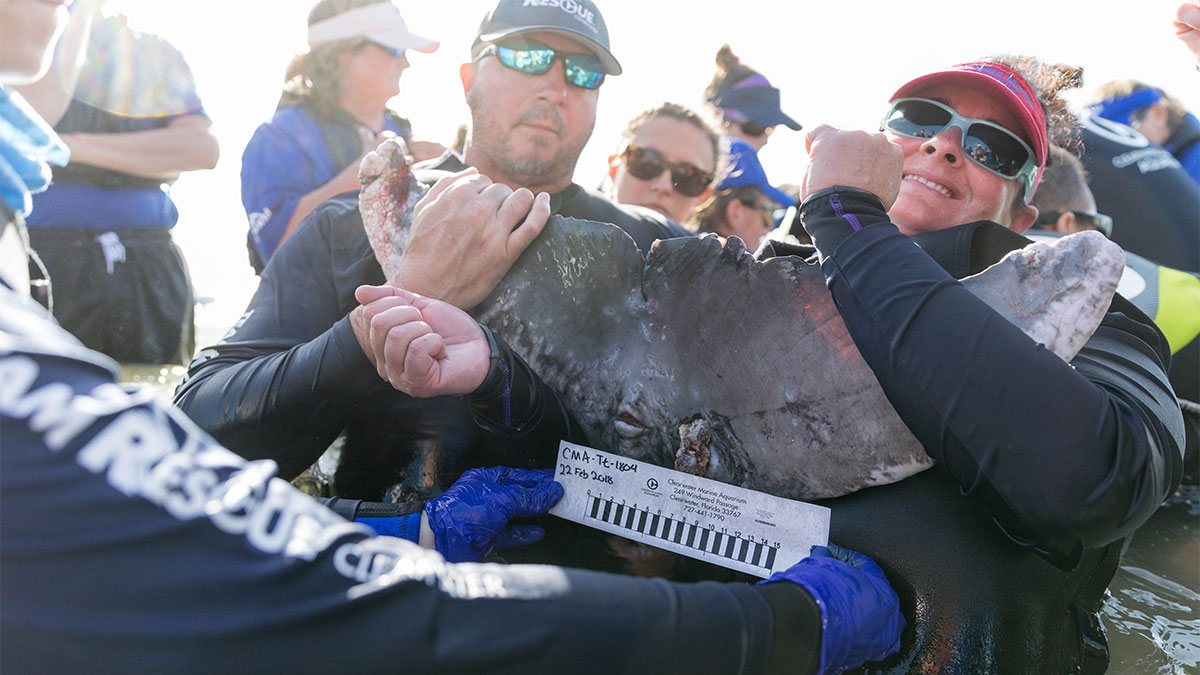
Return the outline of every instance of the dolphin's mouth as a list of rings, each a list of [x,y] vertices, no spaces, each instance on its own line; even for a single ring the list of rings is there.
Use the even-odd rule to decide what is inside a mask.
[[[613,423],[618,435],[623,438],[632,440],[641,436],[646,432],[647,428],[640,420],[628,411],[621,411],[615,419]]]

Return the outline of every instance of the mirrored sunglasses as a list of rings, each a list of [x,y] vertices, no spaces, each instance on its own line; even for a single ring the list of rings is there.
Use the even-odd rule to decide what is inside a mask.
[[[714,178],[713,172],[706,172],[687,163],[670,161],[657,151],[629,144],[621,155],[627,170],[633,176],[642,180],[653,180],[665,171],[670,170],[672,188],[681,195],[688,197],[696,197],[702,194]]]
[[[585,89],[597,89],[604,83],[605,75],[598,60],[586,54],[563,53],[531,41],[524,41],[521,48],[510,47],[496,44],[489,45],[482,50],[476,60],[494,54],[502,64],[513,70],[532,75],[540,75],[550,70],[555,60],[560,58],[563,62],[564,79],[570,85]]]
[[[942,102],[921,98],[904,98],[893,101],[880,129],[911,138],[926,139],[932,138],[952,127],[960,130],[964,154],[968,159],[990,172],[1007,179],[1022,179],[1025,188],[1024,200],[1027,204],[1032,196],[1037,170],[1035,155],[1027,143],[1011,131],[990,121],[963,117]]]

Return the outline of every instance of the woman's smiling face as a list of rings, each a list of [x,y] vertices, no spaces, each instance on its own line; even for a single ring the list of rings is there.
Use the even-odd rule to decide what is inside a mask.
[[[918,139],[889,133],[889,138],[904,150],[904,166],[900,192],[888,215],[903,233],[910,235],[943,229],[980,220],[989,220],[1019,232],[1026,230],[1036,217],[1036,211],[1020,202],[1023,187],[1020,179],[1007,179],[990,172],[964,156],[960,130],[951,128],[932,138]],[[1015,116],[1003,103],[980,91],[947,85],[937,85],[921,91],[919,97],[942,101],[964,117],[990,120],[1021,136],[1021,126]]]

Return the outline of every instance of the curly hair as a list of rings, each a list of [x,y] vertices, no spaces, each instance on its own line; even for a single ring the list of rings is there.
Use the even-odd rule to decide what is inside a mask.
[[[1082,154],[1081,126],[1078,118],[1066,101],[1060,95],[1062,91],[1081,87],[1083,73],[1082,69],[1061,64],[1047,64],[1036,57],[1008,54],[998,54],[980,60],[1006,65],[1022,75],[1030,84],[1037,94],[1046,117],[1048,140],[1078,156]]]

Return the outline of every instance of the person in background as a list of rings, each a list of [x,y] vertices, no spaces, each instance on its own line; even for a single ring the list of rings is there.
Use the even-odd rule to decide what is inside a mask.
[[[464,123],[457,128],[454,139],[449,149],[460,156],[465,148],[469,130],[469,125]]]
[[[704,92],[705,102],[711,107],[717,122],[718,130],[722,135],[743,140],[759,151],[766,145],[775,127],[781,124],[798,131],[803,126],[781,111],[780,90],[772,86],[763,75],[743,64],[727,44],[719,49],[716,56],[717,71]]]
[[[718,181],[715,189],[709,197],[693,211],[685,226],[697,232],[712,232],[725,237],[738,236],[750,250],[755,250],[764,236],[775,227],[774,213],[777,209],[791,206],[796,202],[787,193],[771,185],[753,147],[744,141],[730,138],[724,141],[728,148],[722,155],[722,165],[718,171]]]
[[[1130,126],[1138,131],[1152,143],[1170,152],[1179,162],[1196,183],[1200,186],[1200,119],[1185,109],[1180,101],[1168,95],[1160,89],[1134,80],[1115,80],[1100,85],[1090,96],[1088,111],[1096,116]]]
[[[273,458],[289,480],[309,468],[343,431],[345,440],[335,481],[340,497],[376,500],[394,486],[404,485],[406,501],[430,498],[469,468],[499,464],[523,468],[552,466],[559,442],[572,428],[558,399],[546,399],[517,371],[466,400],[445,397],[419,401],[398,391],[372,360],[365,311],[354,295],[358,285],[386,283],[466,309],[478,306],[541,231],[550,214],[615,224],[645,252],[659,239],[691,236],[690,232],[657,212],[618,204],[573,182],[577,160],[593,130],[600,92],[606,77],[620,73],[600,10],[589,0],[573,5],[501,0],[479,22],[468,60],[458,71],[473,122],[462,157],[449,153],[415,167],[416,178],[434,186],[415,209],[402,267],[386,279],[365,233],[356,197],[344,194],[319,207],[278,255],[282,264],[268,266],[243,318],[220,343],[198,353],[174,400],[190,417],[227,447],[250,458]],[[511,400],[515,412],[506,425],[480,425],[472,410],[502,411]],[[555,419],[560,429],[536,444],[527,435],[545,419]]]
[[[357,174],[362,157],[376,148],[384,132],[404,137],[416,159],[438,157],[446,149],[435,143],[413,140],[409,122],[387,107],[387,102],[399,93],[399,80],[409,65],[408,50],[433,53],[440,44],[410,32],[392,0],[319,0],[308,14],[308,52],[296,56],[287,67],[282,95],[272,119],[258,127],[242,155],[241,184],[242,199],[249,221],[248,249],[252,266],[259,274],[276,249],[318,204],[340,193],[360,189]]]
[[[1097,212],[1095,200],[1088,186],[1086,173],[1079,158],[1059,145],[1050,144],[1048,162],[1037,191],[1031,204],[1038,209],[1038,215],[1031,231],[1053,232],[1067,234],[1088,230],[1100,231],[1108,237],[1112,236],[1112,218]]]
[[[1197,463],[1200,459],[1200,375],[1200,275],[1165,267],[1136,254],[1126,252],[1126,268],[1116,291],[1153,320],[1165,336],[1170,346],[1171,360],[1168,372],[1170,382],[1184,409],[1187,433],[1183,482],[1194,484],[1200,476]],[[1105,215],[1096,212],[1096,203],[1081,162],[1075,155],[1056,145],[1050,145],[1051,161],[1044,172],[1042,181],[1032,203],[1039,209],[1038,219],[1027,235],[1036,240],[1040,237],[1054,238],[1091,228],[1111,235],[1112,220]]]
[[[219,147],[182,54],[160,37],[131,31],[123,16],[101,17],[102,0],[80,0],[73,9],[70,30],[47,77],[20,89],[37,112],[52,125],[71,151],[71,163],[55,169],[51,187],[33,198],[34,209],[28,220],[31,243],[44,262],[58,299],[52,311],[61,325],[90,347],[126,363],[186,363],[194,351],[193,291],[185,259],[169,234],[179,215],[166,188],[183,172],[214,168],[218,159]]]
[[[447,557],[346,521],[276,478],[272,462],[247,462],[217,445],[176,410],[114,385],[115,362],[80,345],[28,297],[28,248],[23,221],[33,192],[46,187],[50,161],[65,162],[66,147],[7,84],[32,80],[45,71],[50,46],[66,19],[68,2],[0,1],[0,307],[0,488],[6,511],[0,526],[0,667],[6,672],[212,672],[246,668],[275,671],[542,672],[834,673],[893,652],[903,625],[895,594],[874,562],[848,550],[824,548],[759,585],[676,585],[548,567],[453,564],[447,558],[476,559],[493,544],[526,538],[530,525],[508,525],[509,518],[541,514],[563,494],[548,472],[489,470],[465,476],[428,508],[433,543]],[[463,313],[457,326],[433,320],[431,330],[475,329],[476,349],[437,364],[448,371],[473,372],[488,368],[482,329]],[[698,646],[695,634],[717,630]]]
[[[694,208],[711,195],[711,186],[720,151],[719,138],[707,123],[693,110],[675,103],[664,103],[640,114],[630,121],[623,134],[623,145],[619,153],[609,156],[610,195],[616,202],[650,208],[679,223],[683,223]]]
[[[1033,201],[1046,165],[1050,138],[1069,138],[1073,115],[1058,95],[1060,73],[1032,59],[1002,56],[918,76],[894,91],[878,134],[821,126],[810,132],[801,221],[811,236],[830,292],[852,339],[898,414],[938,466],[903,480],[820,503],[832,509],[831,536],[874,556],[895,581],[913,630],[903,636],[901,653],[879,669],[914,672],[1104,672],[1109,661],[1099,610],[1127,539],[1180,483],[1184,434],[1181,410],[1166,376],[1169,344],[1148,317],[1118,295],[1100,325],[1069,365],[1036,343],[955,280],[978,272],[1030,241],[1020,235],[1037,220]]]
[[[1200,188],[1167,151],[1153,144],[1137,131],[1123,124],[1084,112],[1082,120],[1083,165],[1099,211],[1111,217],[1113,225],[1111,239],[1125,250],[1169,267],[1193,273],[1200,273],[1200,203]]]

